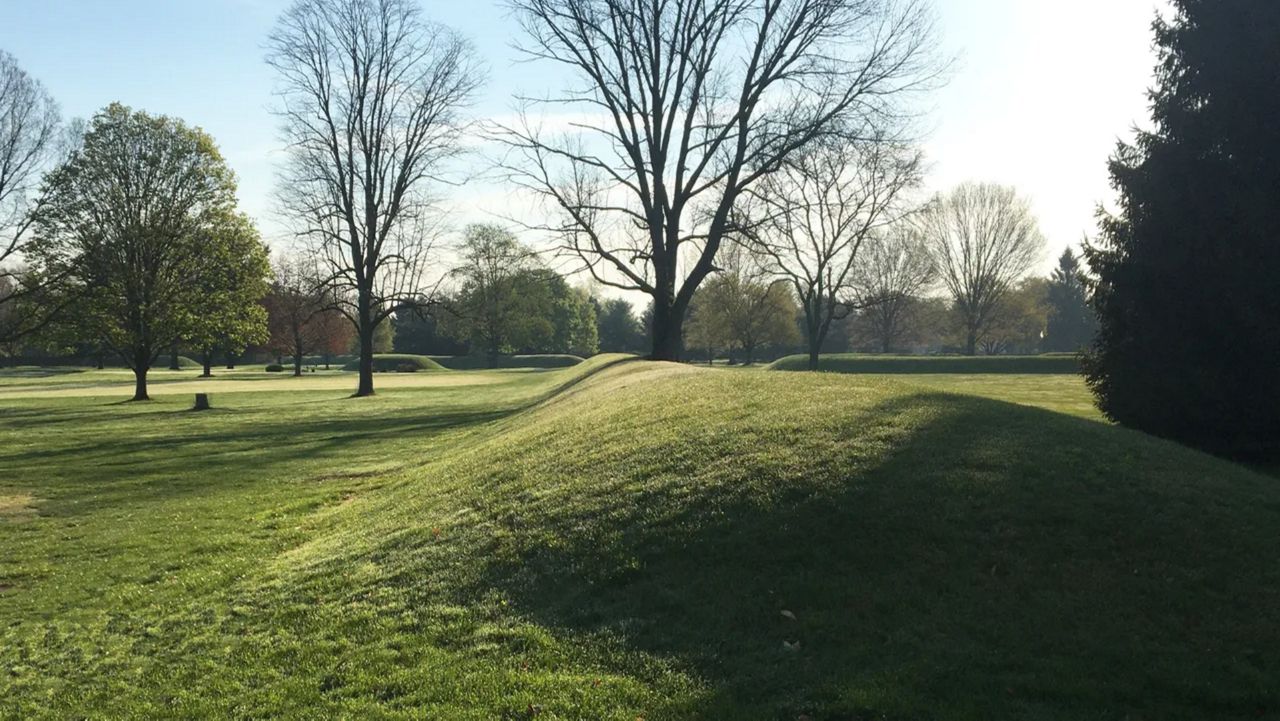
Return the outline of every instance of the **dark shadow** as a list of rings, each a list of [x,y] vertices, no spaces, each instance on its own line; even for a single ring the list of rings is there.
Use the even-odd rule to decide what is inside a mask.
[[[488,561],[474,582],[459,590],[459,603],[498,591],[517,615],[570,636],[577,649],[595,649],[602,668],[642,676],[636,652],[689,670],[713,689],[698,707],[656,711],[652,717],[837,721],[904,718],[1254,718],[1280,712],[1280,684],[1268,683],[1280,666],[1280,490],[1248,472],[1139,434],[1037,409],[969,397],[924,393],[876,407],[849,435],[878,434],[892,440],[883,456],[860,458],[853,443],[846,458],[817,458],[802,472],[744,460],[744,488],[722,484],[699,488],[692,479],[665,481],[637,492],[633,486],[583,488],[592,498],[545,497],[511,517],[490,520],[519,541],[478,551]],[[905,433],[887,423],[905,415],[930,419]],[[661,479],[663,460],[651,460]]]
[[[92,433],[86,441],[59,447],[43,445],[27,450],[0,447],[0,468],[46,469],[63,474],[74,473],[94,480],[108,471],[116,477],[146,480],[121,484],[93,484],[93,501],[80,506],[81,511],[120,504],[124,505],[206,491],[211,479],[242,477],[247,452],[255,448],[272,449],[259,471],[290,467],[303,460],[331,457],[349,460],[351,452],[368,449],[389,438],[415,437],[424,440],[437,433],[482,425],[529,410],[605,370],[635,359],[619,358],[547,388],[505,408],[483,407],[442,412],[428,407],[417,411],[396,406],[378,414],[345,418],[339,406],[335,415],[307,420],[260,416],[224,425],[226,418],[235,416],[237,409],[224,407],[196,414],[185,403],[113,401],[106,406],[138,409],[133,421],[147,421],[174,432],[161,438],[148,434],[133,438]],[[85,431],[85,424],[102,422],[107,429],[117,416],[85,418],[85,410],[101,404],[46,410],[41,408],[0,410],[0,420],[27,433],[56,433],[62,424],[77,424],[77,431]]]

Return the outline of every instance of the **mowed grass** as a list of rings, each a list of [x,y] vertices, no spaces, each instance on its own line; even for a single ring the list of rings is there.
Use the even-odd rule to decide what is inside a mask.
[[[1049,354],[1032,356],[909,356],[847,354],[825,354],[819,357],[819,371],[826,372],[871,374],[1079,374],[1080,360],[1073,354]],[[788,371],[808,371],[808,356],[797,355],[782,358],[767,366],[767,370]]]
[[[359,401],[330,390],[221,393],[218,411],[194,415],[177,396],[139,405],[98,398],[0,398],[0,499],[0,599],[0,709],[11,718],[828,719],[1136,719],[1277,718],[1280,709],[1280,491],[1275,480],[1186,449],[1065,412],[1007,402],[1064,404],[1066,385],[1037,398],[1018,398],[1017,383],[953,392],[890,378],[825,374],[739,373],[603,358],[561,372],[492,374],[485,384],[394,389]]]
[[[148,392],[152,397],[190,395],[197,393],[219,394],[224,393],[299,391],[355,391],[356,374],[336,370],[308,372],[294,378],[291,365],[285,373],[267,373],[258,367],[215,371],[213,378],[200,378],[198,370],[152,370],[148,376]],[[58,369],[50,370],[0,369],[0,403],[8,399],[51,397],[104,397],[131,398],[134,392],[134,377],[131,371],[117,369],[97,370]],[[377,373],[375,387],[391,389],[485,385],[504,381],[503,374],[460,374],[427,371],[410,373]]]

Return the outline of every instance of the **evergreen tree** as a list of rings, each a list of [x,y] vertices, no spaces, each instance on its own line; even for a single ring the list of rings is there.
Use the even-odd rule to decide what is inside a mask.
[[[597,313],[599,347],[602,352],[631,352],[640,351],[645,343],[644,330],[640,322],[634,315],[632,305],[626,300],[619,298],[605,299],[599,306]]]
[[[1076,352],[1086,347],[1096,331],[1096,320],[1088,304],[1087,288],[1078,257],[1068,247],[1060,257],[1058,266],[1052,273],[1049,279],[1047,298],[1049,309],[1043,349],[1050,352]]]
[[[1280,457],[1280,279],[1280,124],[1280,3],[1257,0],[1174,0],[1175,15],[1154,25],[1160,56],[1157,87],[1151,94],[1154,130],[1140,134],[1133,145],[1121,144],[1109,165],[1120,202],[1118,215],[1102,215],[1102,239],[1086,252],[1098,280],[1092,299],[1101,324],[1098,338],[1087,360],[1087,377],[1104,413],[1123,424],[1223,454]]]

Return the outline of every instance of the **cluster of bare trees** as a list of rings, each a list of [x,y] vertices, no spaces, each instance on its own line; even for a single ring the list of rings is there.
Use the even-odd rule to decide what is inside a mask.
[[[938,68],[932,56],[933,17],[925,0],[511,0],[525,34],[527,56],[566,68],[580,83],[562,94],[527,101],[530,111],[548,107],[579,116],[571,133],[549,133],[526,114],[496,134],[511,152],[504,164],[512,181],[542,197],[558,219],[546,225],[601,283],[645,293],[652,299],[653,358],[676,359],[681,351],[683,322],[696,289],[716,268],[717,253],[736,230],[735,208],[758,185],[816,146],[870,137],[902,114],[906,97],[932,83]]]
[[[925,206],[913,197],[925,172],[921,155],[908,136],[914,94],[932,87],[944,66],[934,54],[933,12],[926,0],[510,0],[527,58],[564,68],[577,82],[558,94],[522,97],[517,121],[496,125],[490,134],[505,149],[499,163],[511,185],[543,200],[546,220],[525,223],[552,236],[599,283],[650,295],[651,357],[676,360],[684,344],[684,323],[700,285],[719,270],[725,244],[741,245],[771,277],[765,287],[783,284],[799,303],[813,365],[833,324],[856,312],[875,313],[889,345],[908,300],[940,276],[966,315],[972,349],[999,298],[1035,250],[1033,232],[956,249],[956,237],[1020,227],[1013,221],[951,232],[977,196],[1005,197],[993,188],[962,188]],[[430,189],[445,162],[460,152],[465,110],[482,77],[470,46],[449,30],[426,21],[411,0],[297,0],[272,36],[269,61],[279,72],[290,159],[283,196],[285,208],[326,268],[320,279],[359,331],[362,369],[358,396],[371,393],[372,330],[393,311],[429,304],[428,261],[434,218]],[[573,117],[566,130],[546,129],[547,112]],[[1020,211],[1005,201],[973,213]],[[988,249],[1002,256],[998,264],[983,255]]]
[[[1037,260],[1042,241],[1024,202],[1010,189],[972,184],[922,204],[923,157],[910,136],[916,96],[935,85],[945,65],[934,55],[934,16],[928,0],[507,0],[524,35],[520,48],[531,59],[564,68],[576,83],[557,94],[522,98],[518,120],[489,128],[501,151],[498,164],[513,187],[544,201],[545,221],[528,221],[602,284],[648,294],[652,358],[678,359],[696,291],[721,274],[716,290],[744,310],[796,304],[813,366],[833,325],[854,313],[870,314],[889,348],[909,301],[940,280],[965,320],[968,349],[976,349],[1009,288]],[[444,227],[436,193],[473,127],[467,113],[485,75],[470,43],[425,17],[416,0],[294,0],[269,38],[267,60],[279,76],[279,114],[288,151],[278,197],[303,253],[275,267],[275,317],[291,319],[271,337],[285,338],[296,369],[310,347],[316,318],[346,317],[359,340],[359,396],[372,394],[374,333],[392,314],[427,309],[445,278],[432,254]],[[14,269],[32,229],[32,191],[57,142],[57,105],[8,55],[0,54],[0,340],[28,331],[39,315],[10,311],[39,279]],[[737,345],[753,346],[757,313],[740,313]],[[547,130],[538,112],[572,116],[566,131]],[[218,340],[212,330],[199,337],[207,359]],[[744,279],[737,259],[748,258],[754,276]]]

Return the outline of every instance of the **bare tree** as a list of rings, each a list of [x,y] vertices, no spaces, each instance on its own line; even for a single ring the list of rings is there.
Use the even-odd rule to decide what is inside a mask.
[[[0,341],[13,340],[37,328],[47,317],[47,313],[15,312],[12,306],[29,290],[31,277],[23,274],[15,265],[28,239],[34,216],[31,211],[40,177],[53,156],[57,140],[60,117],[57,105],[41,83],[22,70],[13,56],[0,49]]]
[[[968,183],[935,200],[919,217],[919,227],[927,242],[939,275],[964,323],[966,353],[974,355],[983,336],[995,319],[1001,303],[1010,291],[1043,257],[1045,240],[1028,204],[1013,188],[991,184]]]
[[[901,98],[930,84],[939,69],[929,52],[934,35],[929,0],[508,0],[525,32],[527,56],[567,67],[582,83],[560,95],[526,101],[519,120],[500,127],[496,136],[511,150],[502,163],[512,180],[548,202],[556,220],[540,227],[562,240],[564,251],[577,256],[600,283],[652,296],[653,358],[677,359],[681,351],[683,322],[695,290],[715,268],[715,257],[730,228],[733,205],[755,184],[780,168],[790,156],[827,137],[867,135],[901,110]],[[551,134],[532,119],[531,111],[551,108],[572,116],[570,133]]]
[[[279,72],[283,134],[289,145],[289,161],[282,180],[282,205],[325,269],[324,281],[358,331],[360,352],[358,397],[373,394],[372,362],[374,329],[398,309],[424,305],[431,296],[427,281],[429,256],[436,228],[429,185],[460,150],[459,139],[465,128],[463,114],[483,79],[470,44],[449,29],[427,21],[411,0],[297,0],[280,20],[269,41],[268,63]]]
[[[870,239],[855,266],[852,283],[863,320],[882,353],[889,353],[902,336],[909,316],[920,295],[936,280],[936,273],[931,256],[922,236],[914,229],[905,224],[898,224],[879,235]]]
[[[781,171],[772,175],[751,192],[744,214],[741,238],[772,259],[773,271],[792,285],[803,311],[810,370],[817,370],[820,353],[833,322],[846,318],[860,306],[855,287],[855,271],[863,244],[913,210],[906,197],[920,182],[922,170],[921,152],[907,145],[886,139],[875,139],[863,142],[830,141],[822,143],[784,162]]]
[[[331,305],[314,277],[314,265],[297,255],[280,255],[272,262],[274,278],[268,294],[263,300],[268,316],[269,337],[268,348],[276,353],[289,356],[293,359],[295,377],[301,376],[304,357],[319,349],[324,341],[322,324],[315,322]]]

